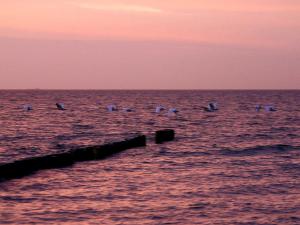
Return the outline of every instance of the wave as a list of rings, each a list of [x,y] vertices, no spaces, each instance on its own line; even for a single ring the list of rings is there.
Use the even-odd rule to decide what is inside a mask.
[[[75,124],[74,126],[73,124],[73,129],[83,129],[84,130],[92,129],[96,128],[92,125],[86,124]]]
[[[278,145],[273,145],[257,146],[248,148],[240,149],[222,149],[221,152],[222,155],[237,156],[250,156],[259,154],[272,153],[279,153],[294,150],[300,150],[300,146],[287,145],[281,144],[276,144]]]

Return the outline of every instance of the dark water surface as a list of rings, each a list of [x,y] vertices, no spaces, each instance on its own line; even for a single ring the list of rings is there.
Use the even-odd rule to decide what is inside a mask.
[[[73,167],[43,171],[21,179],[0,183],[0,224],[289,224],[300,224],[300,91],[37,91],[0,91],[0,163],[10,162],[17,159],[63,151],[78,146],[97,144],[122,139],[138,132],[150,135],[147,147],[128,150],[106,160],[78,163]],[[153,132],[162,128],[174,128],[177,134],[176,141],[156,146],[153,141]],[[179,110],[178,116],[169,116],[165,113],[154,114],[156,105],[163,105],[168,108],[175,107]],[[107,112],[105,106],[113,103],[120,107],[133,107],[136,112]],[[214,113],[203,112],[202,107],[211,101],[218,101],[220,110]],[[255,112],[255,104],[271,104],[277,108],[276,112]],[[64,102],[67,111],[58,111],[55,107],[55,102]],[[30,103],[35,110],[27,112],[23,110],[22,106]]]

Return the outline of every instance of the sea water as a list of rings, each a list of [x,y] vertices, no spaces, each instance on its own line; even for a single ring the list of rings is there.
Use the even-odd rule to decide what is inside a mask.
[[[0,224],[7,224],[300,224],[300,91],[49,91],[44,90],[20,91],[4,91],[0,92],[0,163],[5,163],[20,159],[59,152],[78,147],[101,144],[123,139],[133,134],[140,133],[146,134],[148,138],[147,147],[128,150],[104,160],[78,163],[71,167],[41,171],[30,176],[0,183]],[[176,131],[176,140],[157,146],[154,142],[153,133],[158,129],[170,128]],[[210,102],[217,102],[219,110],[214,112],[206,112],[202,109]],[[262,108],[258,113],[254,107],[259,104],[263,106],[271,105],[278,111],[268,112]],[[106,107],[113,104],[118,107],[119,111],[109,112]],[[56,110],[56,102],[64,103],[66,110]],[[161,104],[167,109],[159,113],[155,113],[155,108]],[[179,111],[176,115],[168,113],[168,108],[175,108]],[[33,110],[27,111],[23,105],[32,105]],[[133,108],[134,112],[124,112],[122,108]]]

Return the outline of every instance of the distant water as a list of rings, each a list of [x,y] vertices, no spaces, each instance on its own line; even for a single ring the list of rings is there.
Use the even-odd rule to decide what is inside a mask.
[[[38,172],[31,176],[16,180],[0,183],[0,224],[175,224],[300,224],[300,91],[37,91],[0,91],[0,164],[18,159],[68,150],[72,147],[90,145],[119,140],[139,132],[150,135],[148,147],[129,150],[105,160],[79,163],[72,167]],[[153,132],[162,128],[175,128],[177,135],[176,141],[156,146],[152,139]],[[162,105],[167,108],[176,107],[180,112],[175,116],[168,116],[165,111],[159,114],[154,113],[156,105]],[[119,108],[128,107],[134,108],[135,112],[106,112],[106,106],[110,104],[116,104]],[[220,110],[213,113],[204,112],[201,108],[211,101],[218,102]],[[278,110],[275,112],[255,112],[255,104],[272,105]],[[55,106],[55,102],[64,102],[67,111],[58,111]],[[23,111],[22,106],[28,104],[33,105],[33,111]]]

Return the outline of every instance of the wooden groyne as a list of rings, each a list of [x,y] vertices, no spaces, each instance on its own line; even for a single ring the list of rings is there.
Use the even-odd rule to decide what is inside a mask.
[[[84,147],[86,148],[73,149],[69,151],[55,154],[36,157],[14,161],[13,162],[0,165],[0,181],[11,180],[9,179],[20,178],[29,175],[40,170],[49,169],[59,168],[71,166],[76,162],[103,159],[110,156],[128,149],[146,146],[146,135],[140,135],[135,137],[121,141],[102,145],[96,146]]]
[[[137,136],[117,142],[101,145],[92,146],[74,149],[61,153],[54,154],[23,159],[0,165],[0,182],[12,179],[19,178],[30,175],[40,170],[60,168],[71,166],[75,163],[78,162],[104,159],[108,157],[128,149],[146,146],[146,135],[137,135]],[[155,139],[156,143],[162,143],[166,141],[170,141],[174,139],[175,134],[174,130],[166,129],[168,130],[160,130],[155,133]]]
[[[175,136],[175,131],[171,129],[164,129],[166,130],[162,130],[156,131],[155,136],[155,142],[158,144],[164,143],[165,142],[174,140]]]

